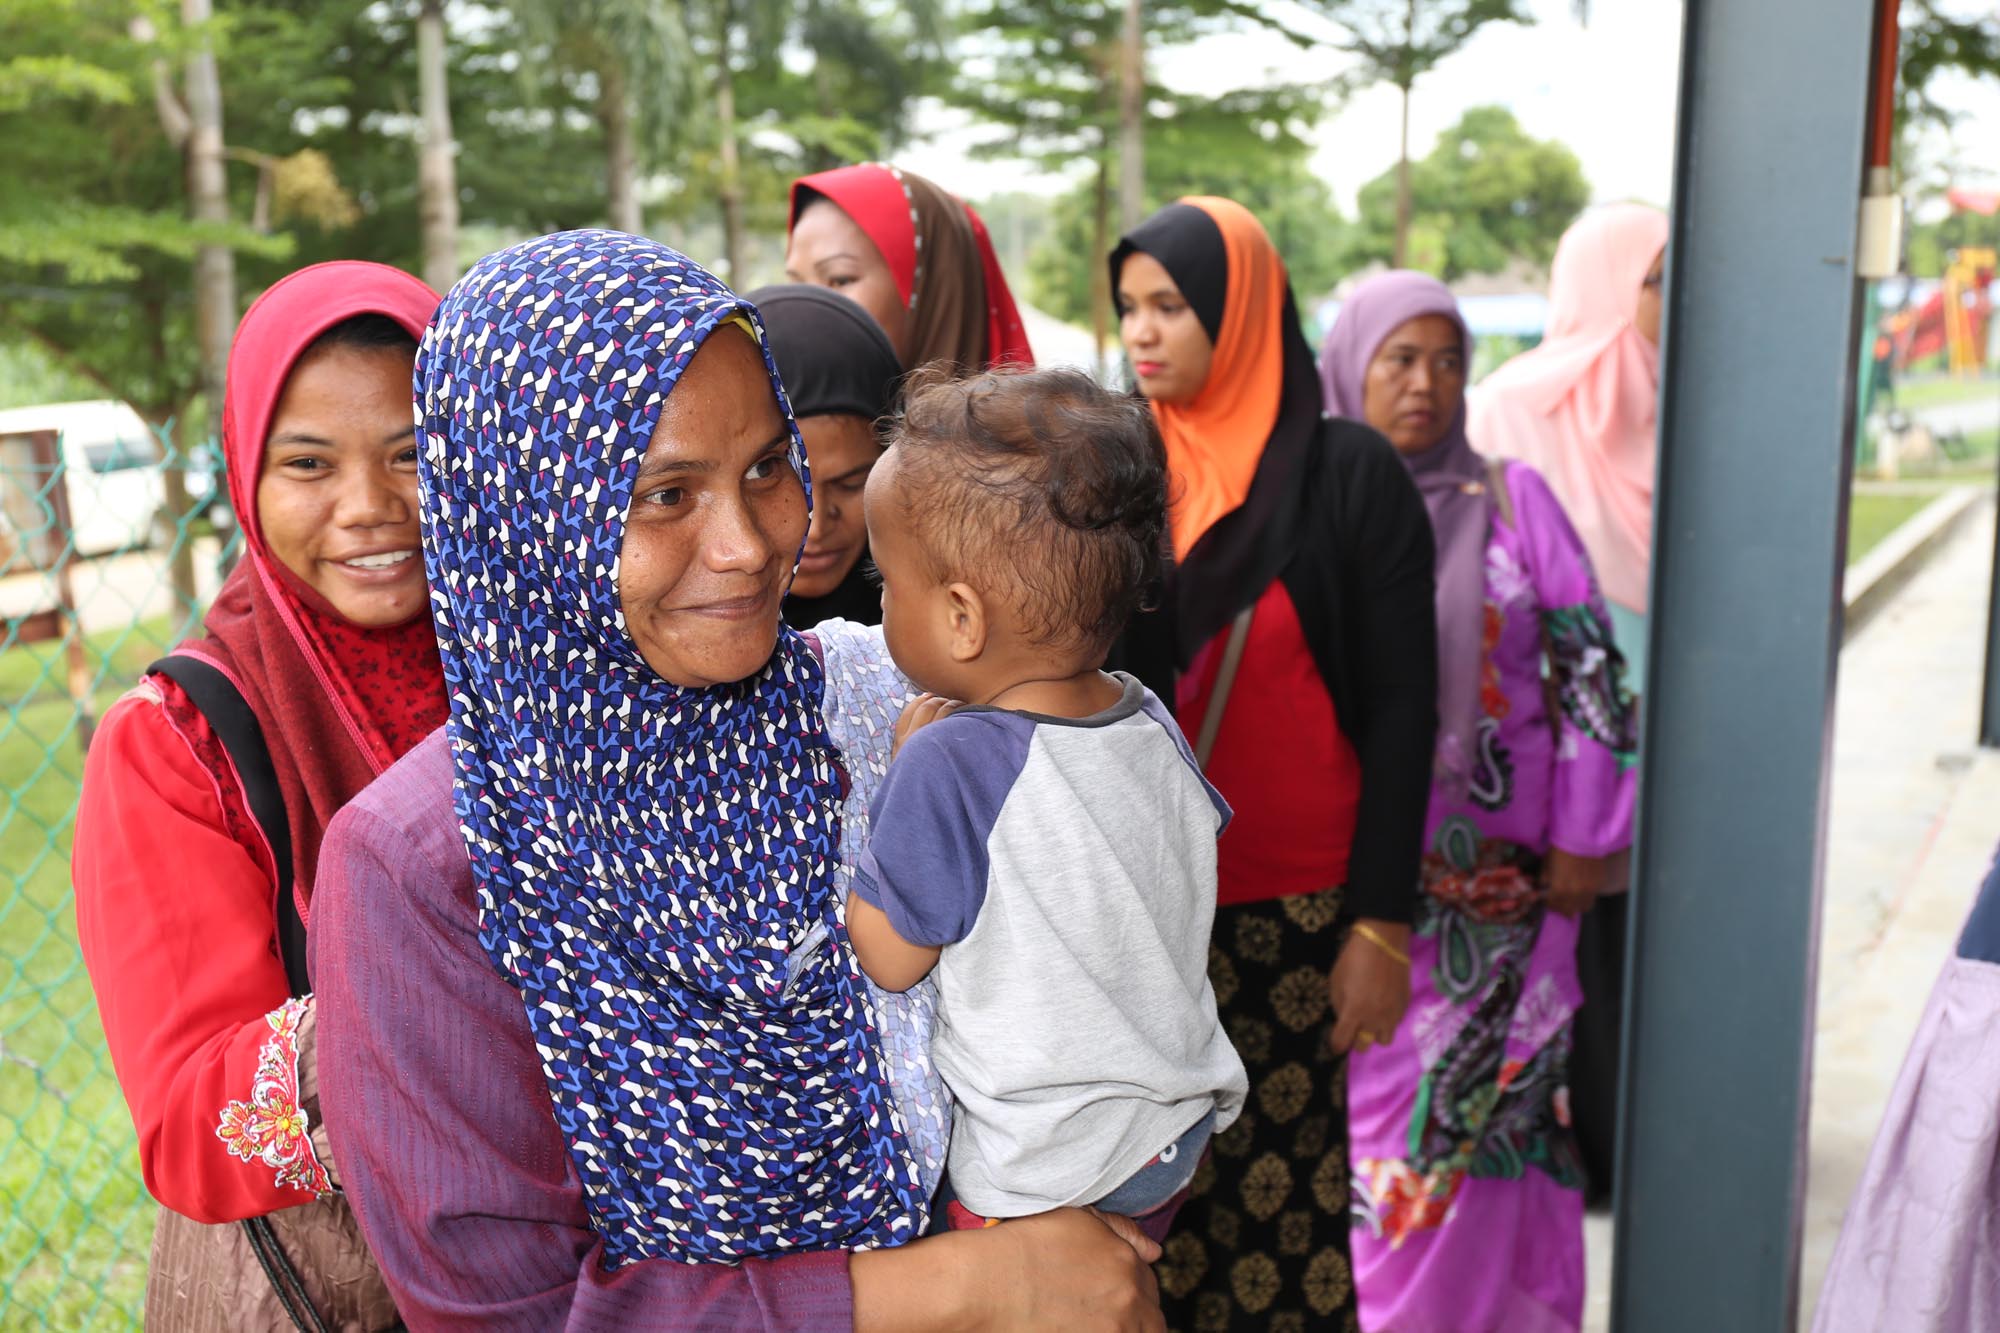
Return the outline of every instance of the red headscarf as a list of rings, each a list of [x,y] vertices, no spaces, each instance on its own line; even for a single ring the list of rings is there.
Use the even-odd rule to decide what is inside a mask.
[[[230,675],[259,721],[282,791],[293,842],[295,890],[304,915],[323,832],[334,814],[376,776],[446,719],[446,702],[437,646],[427,610],[400,626],[372,630],[354,625],[271,555],[263,537],[255,502],[271,420],[294,365],[311,343],[333,326],[358,315],[383,314],[420,340],[440,297],[419,279],[383,264],[345,261],[312,265],[277,282],[253,303],[238,327],[228,362],[221,430],[230,498],[242,528],[246,550],[204,619],[205,634],[178,649],[212,662]]]
[[[894,276],[899,293],[914,322],[912,365],[947,359],[968,373],[1002,364],[1032,367],[1033,357],[1019,312],[982,220],[970,206],[924,178],[887,165],[870,163],[829,170],[793,181],[789,214],[794,223],[810,195],[824,196],[848,215],[874,242]]]

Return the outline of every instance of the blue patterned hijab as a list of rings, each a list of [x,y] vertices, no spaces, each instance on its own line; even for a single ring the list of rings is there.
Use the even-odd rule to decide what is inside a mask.
[[[666,246],[620,233],[578,230],[523,243],[484,258],[443,300],[417,357],[425,556],[450,705],[456,804],[478,891],[480,942],[523,997],[558,1121],[610,1264],[651,1257],[716,1262],[809,1248],[859,1248],[911,1238],[923,1203],[852,963],[831,941],[842,782],[821,716],[823,668],[808,643],[782,626],[771,662],[753,679],[706,689],[673,686],[650,669],[627,632],[618,595],[619,556],[634,479],[662,404],[704,338],[733,319],[764,335],[754,310],[701,268]],[[804,481],[807,462],[794,426],[790,462]]]

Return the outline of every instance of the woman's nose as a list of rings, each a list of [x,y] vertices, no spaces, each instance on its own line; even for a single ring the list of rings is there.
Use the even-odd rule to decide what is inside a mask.
[[[703,547],[708,567],[717,571],[757,572],[765,568],[771,559],[772,545],[751,507],[740,496],[714,503],[709,513],[703,536]]]
[[[338,526],[367,527],[408,522],[413,512],[409,491],[414,490],[414,478],[405,478],[395,473],[370,467],[348,469],[334,514],[334,521]]]

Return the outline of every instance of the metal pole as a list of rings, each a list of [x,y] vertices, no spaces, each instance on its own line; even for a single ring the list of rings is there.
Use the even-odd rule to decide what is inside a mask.
[[[1995,550],[1989,582],[1989,605],[1986,648],[1983,671],[1982,703],[1979,742],[1983,748],[2000,748],[2000,525],[1996,525]]]
[[[1687,0],[1662,402],[1641,801],[1619,1160],[1612,1325],[1622,1333],[1789,1331],[1796,1318],[1827,772],[1841,608],[1859,292],[1854,268],[1874,25],[1872,0]]]

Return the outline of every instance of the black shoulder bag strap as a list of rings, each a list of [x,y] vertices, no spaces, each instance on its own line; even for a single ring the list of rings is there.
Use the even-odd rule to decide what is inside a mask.
[[[250,813],[260,827],[271,850],[277,877],[276,937],[293,997],[311,993],[306,947],[306,931],[295,901],[292,841],[288,818],[270,754],[256,717],[229,677],[206,662],[185,655],[169,655],[151,664],[146,673],[164,675],[180,686],[215,731],[237,772]]]
[[[310,994],[305,925],[296,907],[291,830],[269,751],[256,717],[234,684],[220,670],[194,657],[170,654],[147,667],[147,674],[162,674],[180,686],[214,730],[235,768],[249,811],[260,827],[271,850],[276,876],[276,937],[292,996]],[[298,1272],[282,1249],[267,1215],[244,1220],[242,1225],[251,1249],[294,1326],[302,1333],[326,1333],[327,1325],[315,1309]]]

